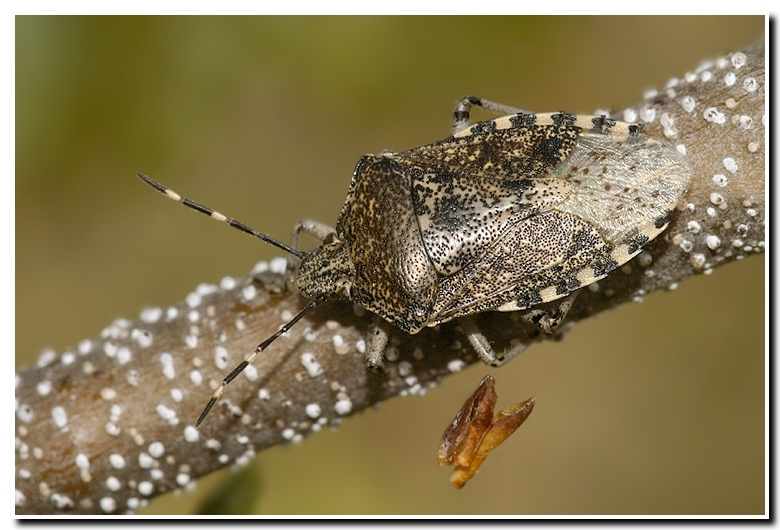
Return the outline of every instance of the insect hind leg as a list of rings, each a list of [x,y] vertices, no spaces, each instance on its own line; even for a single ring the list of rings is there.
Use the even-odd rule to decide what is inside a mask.
[[[478,106],[495,114],[501,116],[516,114],[532,114],[531,112],[515,107],[495,102],[475,96],[467,96],[457,102],[453,111],[452,126],[451,131],[453,135],[465,129],[471,125],[470,118],[471,106]]]
[[[459,319],[458,323],[475,351],[482,362],[490,366],[498,367],[503,365],[526,349],[527,345],[521,342],[508,349],[500,358],[496,353],[483,333],[482,333],[474,319],[474,315],[468,315]]]

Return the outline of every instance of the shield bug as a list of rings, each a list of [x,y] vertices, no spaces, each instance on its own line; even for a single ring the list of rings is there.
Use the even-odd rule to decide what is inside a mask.
[[[369,367],[382,367],[389,323],[411,334],[456,318],[482,362],[498,367],[522,351],[522,344],[498,356],[471,317],[477,312],[526,310],[525,318],[551,333],[564,317],[580,288],[596,281],[637,254],[668,225],[667,217],[689,186],[692,171],[679,151],[641,132],[641,125],[619,122],[605,117],[555,113],[534,114],[471,96],[458,102],[453,117],[453,134],[448,139],[406,151],[366,155],[358,162],[335,229],[308,219],[295,225],[290,246],[180,195],[139,173],[140,178],[168,197],[291,253],[299,269],[288,267],[288,280],[312,300],[298,315],[265,341],[225,378],[200,417],[199,425],[225,387],[265,348],[313,308],[332,297],[351,301],[379,316],[367,340],[366,362]],[[469,126],[472,104],[507,115]],[[301,231],[322,241],[322,245],[306,253],[297,249]],[[560,298],[559,306],[551,311],[534,307]]]

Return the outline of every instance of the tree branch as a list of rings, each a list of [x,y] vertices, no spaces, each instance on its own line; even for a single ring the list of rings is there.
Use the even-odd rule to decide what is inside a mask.
[[[302,308],[307,300],[284,291],[279,263],[258,266],[250,276],[222,282],[220,286],[202,285],[173,308],[145,311],[139,321],[116,321],[95,337],[62,354],[48,356],[17,374],[16,445],[17,514],[131,512],[161,493],[183,487],[216,469],[245,462],[262,449],[302,437],[397,394],[415,393],[478,360],[454,322],[410,336],[392,329],[385,372],[369,373],[363,363],[363,334],[370,326],[372,315],[349,304],[330,301],[311,313],[263,354],[229,386],[200,429],[193,425],[213,389],[244,356]],[[574,323],[662,288],[673,289],[684,279],[764,250],[765,193],[764,48],[762,43],[723,58],[673,83],[656,95],[612,117],[645,123],[644,131],[686,149],[695,175],[683,209],[673,215],[671,226],[642,255],[580,295],[568,317],[565,333]],[[481,327],[498,351],[516,340],[530,345],[547,337],[520,321],[518,313],[487,313],[479,316]]]

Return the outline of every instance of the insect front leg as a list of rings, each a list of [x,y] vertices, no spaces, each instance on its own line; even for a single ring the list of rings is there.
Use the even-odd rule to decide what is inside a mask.
[[[335,233],[335,229],[329,226],[314,220],[309,219],[305,219],[295,224],[291,237],[290,244],[291,248],[297,251],[301,232],[308,234],[320,241],[324,241],[328,234]],[[300,258],[294,257],[288,258],[288,264],[285,274],[285,284],[288,291],[291,291],[293,286],[295,273],[296,273],[300,264]]]
[[[532,114],[531,112],[511,106],[495,102],[474,96],[468,96],[458,101],[455,106],[453,113],[452,126],[451,132],[453,135],[470,126],[470,112],[472,105],[478,106],[494,113],[500,116],[515,114]]]
[[[370,369],[383,369],[384,365],[384,355],[387,347],[388,339],[388,323],[379,317],[376,317],[374,325],[369,332],[367,339],[367,344],[365,356],[365,360],[366,366]]]
[[[556,304],[552,307],[543,309],[532,309],[523,313],[521,318],[526,321],[539,327],[548,334],[552,334],[566,317],[580,291],[576,291],[558,300]]]
[[[526,349],[526,344],[520,343],[513,346],[508,350],[504,352],[503,356],[499,357],[498,356],[483,333],[482,333],[474,319],[474,315],[467,315],[458,320],[459,325],[479,357],[485,364],[496,367],[501,366]]]

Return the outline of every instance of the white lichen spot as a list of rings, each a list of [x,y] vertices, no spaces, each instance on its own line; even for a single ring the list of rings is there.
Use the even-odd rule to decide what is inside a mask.
[[[109,462],[112,467],[116,469],[123,469],[126,464],[125,460],[123,456],[117,453],[112,453],[109,457]]]
[[[117,478],[113,476],[109,476],[106,480],[105,484],[106,484],[107,489],[114,492],[118,491],[121,487],[121,483],[120,482]]]
[[[121,432],[121,428],[112,421],[110,421],[105,424],[105,429],[106,433],[110,436],[117,436],[122,433]]]
[[[100,390],[100,394],[101,398],[102,399],[106,401],[110,401],[116,398],[117,394],[117,393],[113,388],[107,387],[105,387]]]
[[[749,77],[743,80],[743,89],[747,92],[751,93],[756,91],[758,88],[758,81],[753,77]]]
[[[738,166],[736,162],[733,158],[729,157],[727,157],[723,159],[723,165],[726,170],[732,173],[736,172],[738,168]]]
[[[199,432],[197,428],[192,425],[188,425],[184,430],[183,433],[185,441],[189,443],[196,443],[199,439]]]
[[[228,358],[229,357],[228,352],[224,347],[220,345],[215,347],[214,352],[214,359],[215,365],[219,370],[223,370],[227,369],[229,365]]]
[[[148,448],[148,454],[154,458],[159,458],[163,456],[165,452],[164,446],[160,441],[155,441],[150,444]]]
[[[649,266],[652,262],[652,255],[644,250],[637,256],[637,260],[640,266],[645,267]]]
[[[220,282],[220,287],[224,290],[231,290],[236,287],[237,283],[235,279],[234,278],[229,276],[224,276]]]
[[[269,267],[269,266],[268,262],[262,261],[256,263],[253,267],[251,271],[251,274],[259,274],[268,271]]]
[[[291,428],[287,428],[283,430],[281,434],[284,439],[287,440],[291,440],[296,432]]]
[[[104,353],[109,357],[115,357],[118,347],[116,343],[110,340],[109,340],[104,343],[103,348]]]
[[[405,377],[409,376],[412,372],[412,368],[413,368],[412,364],[407,361],[403,361],[398,364],[398,373],[401,377]]]
[[[129,348],[123,346],[118,349],[116,357],[118,364],[122,365],[126,364],[132,360],[132,353]]]
[[[93,344],[91,340],[87,339],[81,341],[78,345],[78,350],[80,354],[84,355],[90,353],[93,347]]]
[[[56,359],[57,355],[55,351],[51,349],[45,349],[40,355],[37,361],[37,366],[41,368],[47,366]]]
[[[75,356],[72,352],[68,351],[62,354],[60,358],[62,364],[64,365],[68,365],[72,364],[75,360]]]
[[[256,297],[257,293],[257,289],[254,285],[250,284],[242,288],[242,297],[247,301],[251,301]]]
[[[749,142],[747,146],[747,148],[750,153],[754,153],[757,152],[760,146],[757,142]]]
[[[140,501],[138,498],[134,497],[129,497],[126,502],[128,509],[135,511],[140,507]]]
[[[732,72],[728,72],[730,73],[725,74],[723,79],[726,86],[733,86],[736,81],[736,75]]]
[[[717,124],[722,124],[726,122],[725,114],[719,111],[714,107],[709,107],[703,111],[703,117],[706,121]]]
[[[656,109],[649,105],[644,105],[646,106],[641,107],[639,111],[639,116],[640,120],[644,123],[651,123],[655,120],[656,116]]]
[[[712,79],[712,73],[709,71],[704,71],[701,73],[701,77],[700,77],[702,82],[706,82]]]
[[[706,257],[701,253],[696,253],[691,255],[690,262],[691,266],[695,269],[699,269],[703,268],[706,262]]]
[[[731,57],[731,63],[735,69],[739,69],[745,65],[747,59],[746,55],[742,52],[735,52]]]
[[[319,404],[315,403],[310,403],[306,405],[305,410],[307,416],[312,419],[317,419],[321,414],[321,408]]]
[[[736,107],[737,103],[735,99],[733,98],[728,98],[725,102],[725,104],[728,109],[732,109]]]
[[[24,494],[19,490],[15,488],[15,506],[19,507],[24,506],[26,502],[26,498]]]
[[[340,334],[334,334],[332,341],[334,348],[335,352],[339,355],[344,355],[350,351],[350,347],[343,338]]]
[[[269,270],[274,273],[278,274],[282,274],[286,271],[287,265],[287,259],[283,257],[277,257],[270,260],[269,266]]]
[[[243,372],[244,376],[250,381],[257,381],[259,378],[259,373],[256,367],[250,364],[246,366]]]
[[[196,323],[200,320],[200,316],[198,311],[194,309],[193,309],[189,311],[187,315],[187,319],[192,323]]]
[[[113,513],[116,509],[117,505],[115,499],[108,497],[102,497],[99,502],[101,510],[105,513]],[[116,489],[111,490],[116,492]],[[109,489],[113,489],[110,487],[109,485]]]
[[[724,198],[723,196],[718,193],[714,192],[709,195],[710,202],[715,205],[719,205],[723,203],[725,199]]]
[[[355,344],[355,348],[359,353],[364,354],[366,351],[366,344],[365,340],[361,338],[357,340]]]
[[[176,483],[181,487],[183,487],[189,484],[191,479],[189,475],[184,473],[179,473],[176,477]]]
[[[48,395],[51,391],[52,387],[52,384],[50,380],[44,380],[39,382],[36,386],[36,390],[39,395],[44,396]]]
[[[732,246],[736,248],[739,248],[743,246],[744,244],[744,243],[741,239],[737,238],[732,241]]]
[[[655,97],[658,95],[658,91],[655,89],[649,89],[645,91],[643,95],[643,99],[650,99]]]
[[[209,439],[205,442],[205,446],[209,449],[216,451],[220,450],[222,446],[221,442],[213,438],[210,439]]]
[[[717,186],[720,187],[724,187],[728,185],[728,179],[725,175],[721,174],[715,174],[712,178],[713,183]]]
[[[176,412],[163,404],[159,404],[155,407],[158,414],[163,420],[167,421],[170,425],[174,425],[178,424],[178,419],[176,416]]]
[[[349,414],[352,410],[352,401],[348,398],[344,398],[339,400],[334,404],[334,409],[337,414],[342,416]]]
[[[745,129],[743,130],[748,130],[752,128],[752,123],[753,121],[751,117],[746,115],[741,115],[739,118],[739,122],[740,128]]]
[[[154,323],[158,321],[161,317],[163,312],[161,307],[152,307],[151,308],[147,308],[141,311],[140,315],[140,319],[145,322],[150,323]]]
[[[166,352],[160,354],[160,361],[163,367],[162,372],[167,379],[172,380],[175,378],[174,362],[173,357],[170,353]]]
[[[269,400],[270,398],[270,393],[266,388],[262,388],[258,390],[258,398],[262,400]]]
[[[187,305],[191,308],[195,308],[201,304],[202,298],[200,294],[196,292],[191,292],[186,296],[185,301]]]
[[[717,215],[717,211],[716,209],[712,207],[708,207],[706,210],[707,215],[711,217],[716,217]]]
[[[756,210],[752,208],[747,208],[745,214],[751,217],[756,217],[758,214],[757,210]]]
[[[448,370],[452,373],[456,373],[461,371],[465,366],[465,362],[460,359],[453,359],[447,363]]]
[[[89,459],[86,454],[82,453],[78,453],[75,458],[75,462],[77,467],[81,470],[89,470],[90,466]]]
[[[687,153],[687,149],[685,145],[681,144],[677,144],[676,147],[677,151],[683,155],[686,155]]]
[[[630,123],[632,123],[636,122],[638,116],[636,111],[634,109],[630,108],[623,111],[623,121]]]
[[[322,374],[323,372],[322,366],[316,360],[315,356],[312,353],[306,352],[301,355],[300,362],[306,370],[310,377],[316,377]]]
[[[682,251],[688,253],[692,251],[694,247],[694,243],[693,242],[689,240],[683,239],[679,244],[680,247]]]
[[[721,245],[721,240],[718,236],[711,234],[706,237],[706,243],[708,247],[712,250],[714,250],[718,249]]]
[[[56,427],[61,429],[65,427],[68,423],[67,414],[65,410],[62,406],[56,406],[52,408],[51,414],[53,421]]]
[[[241,318],[236,318],[235,322],[235,326],[237,330],[242,331],[246,328],[245,324]]]
[[[145,452],[140,452],[138,459],[139,466],[143,469],[151,469],[154,464],[154,459],[150,455]]]
[[[24,468],[20,468],[18,471],[20,478],[25,479],[29,479],[31,476],[31,472],[28,470]]]
[[[171,397],[174,401],[178,403],[182,401],[183,399],[183,392],[178,388],[174,388],[170,390]]]
[[[198,337],[192,334],[189,334],[185,336],[185,344],[191,349],[193,349],[197,347],[198,343]]]
[[[178,316],[179,312],[178,308],[171,306],[166,311],[166,321],[170,321],[174,319]]]
[[[697,221],[693,220],[687,223],[687,230],[692,233],[694,234],[698,234],[701,230],[701,226]]]
[[[689,113],[695,108],[696,104],[696,100],[691,96],[687,95],[680,99],[680,103],[684,110]]]
[[[190,373],[190,378],[193,384],[197,386],[199,386],[202,382],[203,377],[202,376],[201,372],[198,370],[192,370]]]
[[[132,369],[127,372],[126,379],[129,385],[137,387],[140,382],[140,375],[138,371],[134,369]]]
[[[143,481],[138,484],[138,492],[144,496],[148,496],[152,494],[154,490],[154,487],[152,483],[148,481]]]

